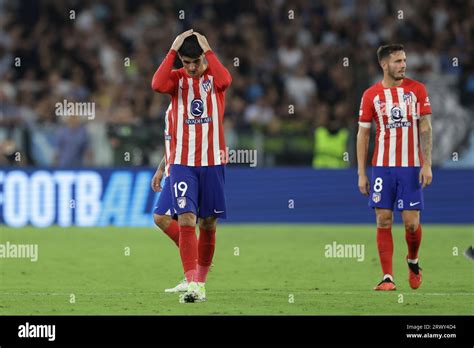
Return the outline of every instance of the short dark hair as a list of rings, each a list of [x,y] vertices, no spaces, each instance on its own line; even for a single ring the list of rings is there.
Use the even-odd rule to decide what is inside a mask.
[[[394,52],[399,51],[403,51],[405,47],[401,44],[387,44],[389,45],[384,45],[380,46],[377,50],[377,55],[379,63],[382,59],[383,59],[389,56]]]
[[[181,56],[186,56],[192,58],[197,58],[201,56],[203,52],[203,51],[199,43],[196,35],[191,35],[184,40],[182,45],[178,51]]]

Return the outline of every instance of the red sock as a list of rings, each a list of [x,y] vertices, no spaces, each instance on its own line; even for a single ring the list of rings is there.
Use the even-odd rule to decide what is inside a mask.
[[[173,219],[172,219],[170,224],[166,230],[164,231],[166,235],[173,240],[175,244],[179,247],[179,226],[177,221]]]
[[[207,230],[200,228],[200,232],[198,244],[198,259],[197,276],[198,282],[205,282],[211,265],[214,253],[215,247],[215,237],[216,231],[215,229]]]
[[[392,264],[393,250],[393,241],[392,237],[391,228],[377,228],[377,242],[379,257],[381,262],[382,268],[384,275],[389,274],[393,276]]]
[[[421,243],[422,235],[422,231],[421,224],[419,224],[417,230],[414,232],[410,232],[410,231],[406,229],[406,232],[405,237],[408,247],[408,259],[409,259],[413,260],[418,258],[418,251]]]
[[[195,231],[195,227],[187,226],[180,226],[179,244],[180,254],[185,275],[188,282],[196,281],[197,251],[197,239]]]

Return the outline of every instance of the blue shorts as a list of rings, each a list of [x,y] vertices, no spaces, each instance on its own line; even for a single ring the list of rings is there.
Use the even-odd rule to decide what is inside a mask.
[[[178,215],[188,212],[192,212],[198,217],[204,218],[212,216],[226,219],[226,206],[224,189],[225,179],[225,166],[221,165],[196,167],[173,164],[170,168],[171,187],[173,206]]]
[[[369,196],[369,206],[373,208],[377,208],[394,210],[394,205],[398,211],[409,210],[423,210],[424,204],[422,186],[419,182],[419,175],[421,168],[417,167],[372,167],[371,188]]]
[[[159,195],[157,204],[153,212],[154,214],[161,215],[166,215],[173,216],[174,212],[172,200],[172,195],[170,182],[170,178],[169,176],[164,179],[164,183],[162,186],[162,190]]]

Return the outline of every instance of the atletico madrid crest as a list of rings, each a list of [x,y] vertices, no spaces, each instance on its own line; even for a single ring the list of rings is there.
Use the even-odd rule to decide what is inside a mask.
[[[374,203],[376,203],[380,202],[381,198],[381,193],[373,193],[372,199]]]
[[[186,206],[186,197],[179,197],[177,200],[178,207],[182,209]]]
[[[209,93],[212,87],[211,81],[209,79],[202,81],[202,86],[205,92],[208,93]]]
[[[407,92],[409,93],[404,93],[403,95],[403,99],[406,104],[411,104],[413,101],[413,97],[411,92]]]

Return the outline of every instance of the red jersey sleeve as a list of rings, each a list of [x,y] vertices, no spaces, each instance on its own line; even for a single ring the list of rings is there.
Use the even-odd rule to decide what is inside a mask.
[[[172,70],[173,66],[177,53],[175,50],[170,50],[161,64],[155,73],[153,77],[151,86],[154,91],[162,93],[173,94],[176,89],[178,78],[178,74],[176,70]]]
[[[211,73],[214,77],[214,82],[218,90],[223,91],[229,87],[232,81],[232,78],[229,72],[222,64],[212,50],[208,50],[205,54],[207,61],[209,65],[209,69]]]
[[[429,115],[427,114],[432,114],[431,106],[430,103],[428,95],[425,87],[424,84],[420,84],[417,93],[417,100],[420,106],[420,116]]]
[[[370,99],[370,95],[367,91],[363,94],[360,106],[359,115],[359,126],[367,128],[370,128],[371,126],[375,111],[374,108],[373,104],[373,100]]]

